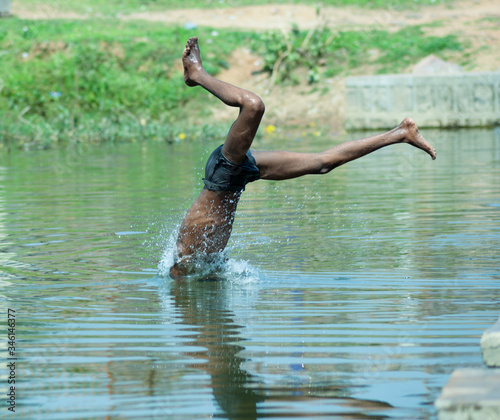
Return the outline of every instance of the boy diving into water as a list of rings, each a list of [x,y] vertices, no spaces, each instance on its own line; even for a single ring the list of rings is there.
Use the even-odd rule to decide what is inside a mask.
[[[300,153],[284,151],[249,151],[265,110],[264,104],[258,96],[251,92],[218,80],[210,76],[203,67],[197,37],[188,40],[182,56],[185,82],[190,87],[201,86],[229,106],[239,108],[239,115],[231,127],[223,144],[216,149],[209,158],[205,170],[204,187],[200,194],[188,211],[181,225],[177,241],[177,254],[173,265],[170,269],[170,277],[177,279],[195,272],[195,261],[209,260],[211,256],[221,253],[225,248],[230,236],[238,202],[246,184],[260,179],[267,180],[286,180],[310,174],[326,174],[337,167],[387,146],[399,143],[407,143],[426,152],[435,160],[435,150],[420,134],[416,125],[409,117],[403,120],[400,125],[390,131],[363,139],[347,141],[320,153]]]

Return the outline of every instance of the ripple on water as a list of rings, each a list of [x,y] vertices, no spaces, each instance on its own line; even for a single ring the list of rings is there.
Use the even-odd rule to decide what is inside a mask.
[[[96,149],[68,164],[66,153],[52,151],[0,157],[2,184],[0,191],[0,303],[15,310],[19,321],[16,332],[22,393],[18,394],[19,414],[25,418],[49,419],[114,418],[259,418],[266,417],[435,419],[434,401],[454,368],[482,366],[479,336],[498,316],[499,281],[498,255],[499,137],[483,132],[453,132],[455,137],[441,131],[434,134],[439,155],[435,162],[414,158],[411,150],[396,147],[338,169],[328,176],[304,178],[284,183],[262,181],[249,185],[241,201],[221,282],[175,281],[168,278],[178,226],[187,204],[200,190],[199,172],[193,171],[204,152],[205,144],[144,144]],[[320,150],[329,139],[311,139],[319,143],[306,145]]]

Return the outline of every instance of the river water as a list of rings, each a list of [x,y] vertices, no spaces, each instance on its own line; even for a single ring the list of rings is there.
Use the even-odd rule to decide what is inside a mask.
[[[56,420],[96,418],[209,419],[303,418],[424,419],[437,417],[433,404],[454,368],[481,366],[480,335],[500,314],[500,134],[499,130],[439,131],[423,131],[439,152],[437,161],[404,144],[386,148],[325,175],[280,182],[260,181],[249,185],[242,198],[229,247],[225,281],[173,281],[165,274],[171,257],[174,235],[183,215],[200,190],[204,162],[216,144],[188,142],[171,145],[150,143],[80,147],[31,152],[2,152],[0,159],[0,299],[6,330],[8,309],[16,310],[16,418]],[[260,139],[254,148],[320,151],[341,138],[293,137],[282,139],[277,136]],[[7,367],[0,368],[2,396],[7,388]],[[2,416],[8,412],[5,398]]]

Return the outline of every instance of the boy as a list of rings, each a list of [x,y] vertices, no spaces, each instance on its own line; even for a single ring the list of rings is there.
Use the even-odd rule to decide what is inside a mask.
[[[424,151],[435,160],[437,154],[430,144],[421,136],[415,123],[409,118],[403,120],[399,126],[387,132],[367,138],[345,142],[320,153],[299,153],[284,151],[249,151],[265,110],[264,102],[253,93],[218,80],[208,75],[203,67],[197,37],[189,39],[182,56],[185,82],[190,87],[199,85],[218,98],[226,105],[239,108],[239,115],[230,129],[223,145],[219,146],[209,158],[205,169],[204,188],[188,211],[180,228],[177,243],[177,254],[173,265],[170,270],[170,276],[175,279],[193,273],[197,262],[208,261],[223,251],[229,239],[239,199],[246,184],[260,179],[269,180],[286,180],[310,174],[325,174],[337,167],[386,146],[399,143],[407,143]]]

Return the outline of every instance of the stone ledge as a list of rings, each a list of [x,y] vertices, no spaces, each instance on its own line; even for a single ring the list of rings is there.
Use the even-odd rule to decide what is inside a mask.
[[[403,119],[409,116],[413,118],[419,127],[457,127],[490,126],[500,124],[500,72],[491,72],[487,73],[474,73],[427,75],[413,75],[409,74],[347,77],[346,82],[346,129],[367,129],[392,128]]]
[[[10,16],[11,8],[11,1],[9,0],[0,0],[0,17],[9,16]]]
[[[500,370],[494,369],[457,369],[452,374],[435,403],[439,420],[496,420],[500,419]]]
[[[487,329],[483,334],[480,343],[484,361],[488,366],[493,367],[500,367],[500,317],[496,323]],[[499,386],[500,389],[500,383]]]

